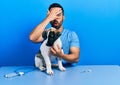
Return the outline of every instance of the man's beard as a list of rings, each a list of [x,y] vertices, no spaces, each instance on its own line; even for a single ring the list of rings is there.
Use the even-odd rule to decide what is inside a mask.
[[[62,20],[60,23],[56,20],[54,20],[50,22],[51,26],[57,29],[59,29],[61,27],[62,23]]]

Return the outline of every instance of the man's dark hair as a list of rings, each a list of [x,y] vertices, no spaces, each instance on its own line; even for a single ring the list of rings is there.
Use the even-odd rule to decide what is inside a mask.
[[[57,7],[61,8],[63,14],[64,16],[64,11],[63,7],[59,4],[58,3],[54,3],[49,6],[49,10],[52,8]]]

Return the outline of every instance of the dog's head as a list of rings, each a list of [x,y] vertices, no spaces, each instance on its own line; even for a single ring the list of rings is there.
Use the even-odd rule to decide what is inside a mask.
[[[57,31],[53,31],[51,29],[48,33],[48,37],[47,35],[48,40],[46,44],[48,46],[53,46],[54,42],[60,37],[61,33]]]

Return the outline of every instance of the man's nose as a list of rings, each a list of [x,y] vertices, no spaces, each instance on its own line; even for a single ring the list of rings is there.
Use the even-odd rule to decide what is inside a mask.
[[[54,22],[58,22],[57,19],[57,17],[54,21]]]

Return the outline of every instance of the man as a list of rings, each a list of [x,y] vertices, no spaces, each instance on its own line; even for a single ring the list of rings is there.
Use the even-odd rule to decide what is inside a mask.
[[[46,26],[50,23],[52,27],[56,28],[61,34],[60,39],[61,39],[64,53],[62,53],[62,51],[60,47],[59,46],[55,47],[56,46],[51,47],[51,49],[50,53],[54,55],[56,55],[69,63],[79,62],[78,61],[80,52],[79,41],[78,37],[77,37],[76,33],[63,28],[62,24],[64,19],[64,11],[63,7],[59,4],[58,3],[54,3],[50,5],[49,8],[46,18],[31,32],[30,36],[30,40],[33,42],[41,42],[43,41],[45,37],[44,37],[46,32],[45,27],[46,29]]]

